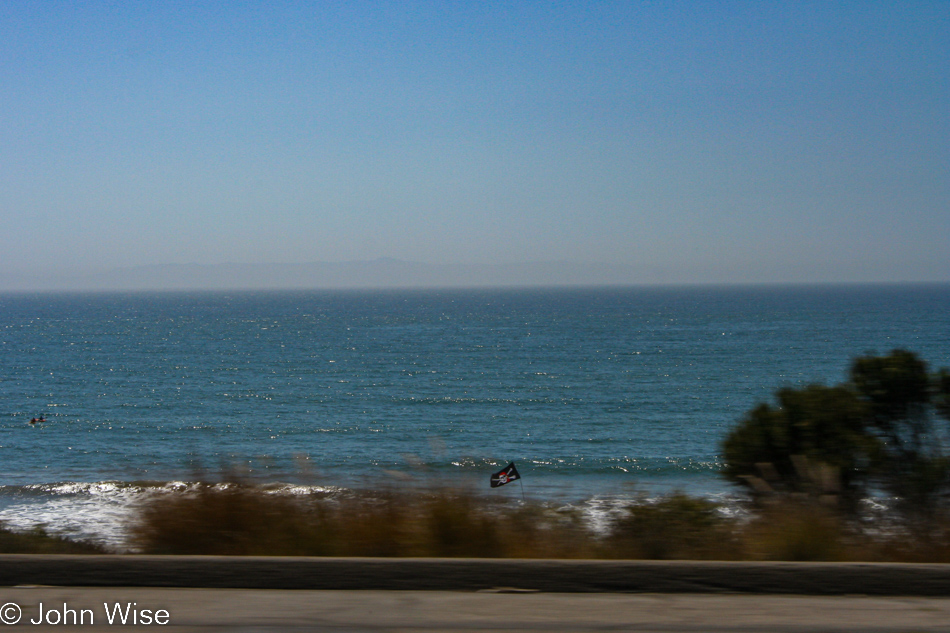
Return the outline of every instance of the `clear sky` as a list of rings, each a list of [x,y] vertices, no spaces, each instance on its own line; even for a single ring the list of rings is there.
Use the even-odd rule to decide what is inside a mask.
[[[629,265],[635,281],[950,281],[950,2],[674,2],[297,2],[25,1],[0,2],[0,274],[88,271],[167,263],[283,263],[367,260],[383,257],[437,264],[566,261]]]

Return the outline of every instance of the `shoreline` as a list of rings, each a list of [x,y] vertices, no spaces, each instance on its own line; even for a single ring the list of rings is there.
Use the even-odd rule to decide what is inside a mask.
[[[205,481],[196,478],[191,480],[181,479],[125,481],[121,480],[85,481],[65,481],[31,484],[0,485],[0,526],[22,534],[41,526],[50,534],[77,541],[87,541],[107,547],[117,554],[134,553],[128,550],[128,530],[136,511],[149,501],[162,496],[193,492],[205,484],[223,490],[234,485],[246,485],[261,492],[290,498],[310,495],[351,499],[383,496],[396,490],[393,482],[380,478],[376,488],[364,481],[352,486],[330,485],[320,482],[267,481],[251,479],[244,481],[211,478]],[[592,527],[603,524],[609,516],[620,508],[641,503],[649,499],[660,499],[669,493],[647,483],[639,488],[608,487],[602,494],[557,495],[528,497],[528,503],[549,508],[566,507],[584,513]],[[501,494],[462,485],[457,490],[501,505],[522,503],[518,488],[503,489]],[[694,495],[721,504],[727,513],[739,512],[747,500],[740,492],[714,492]],[[418,481],[409,481],[405,493],[429,494],[443,489],[424,485]]]
[[[728,507],[700,498],[677,495],[659,498],[591,499],[580,505],[542,504],[434,489],[399,492],[314,489],[310,487],[232,483],[194,484],[179,482],[154,487],[130,485],[125,491],[137,490],[133,498],[109,499],[107,507],[81,499],[43,505],[45,514],[85,529],[60,530],[54,522],[8,522],[9,508],[0,513],[0,526],[14,538],[0,551],[23,555],[50,554],[117,556],[267,556],[340,558],[379,557],[383,560],[454,559],[649,561],[827,561],[855,563],[887,562],[911,564],[950,561],[946,538],[941,541],[941,551],[922,551],[920,540],[895,539],[897,529],[883,507],[852,523],[814,503],[764,506],[754,513],[747,504]],[[48,537],[90,548],[67,547],[42,540]],[[36,511],[38,506],[27,503],[23,510]],[[90,512],[99,520],[88,524]]]

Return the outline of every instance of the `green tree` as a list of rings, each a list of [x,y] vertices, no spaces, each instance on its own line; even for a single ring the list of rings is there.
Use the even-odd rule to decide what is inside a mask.
[[[751,477],[762,476],[783,492],[812,492],[820,483],[812,472],[801,472],[808,467],[802,464],[824,465],[834,469],[836,476],[835,486],[845,503],[852,504],[864,494],[870,478],[870,465],[879,448],[879,442],[865,432],[866,408],[854,392],[846,387],[831,387],[810,385],[800,389],[782,388],[777,394],[778,405],[760,404],[747,414],[736,428],[727,435],[721,448],[726,462],[723,474],[734,482],[748,484]]]
[[[897,497],[903,510],[908,514],[928,515],[936,509],[940,498],[950,485],[950,460],[945,452],[946,430],[940,423],[940,419],[948,419],[946,398],[949,375],[946,369],[930,376],[925,362],[906,350],[895,350],[889,355],[880,357],[868,356],[857,359],[851,367],[851,382],[867,408],[866,431],[881,440],[882,449],[874,464],[874,475],[882,488]]]
[[[785,388],[777,391],[777,405],[761,404],[750,411],[724,439],[721,450],[726,464],[722,474],[732,481],[748,485],[762,484],[765,479],[776,491],[825,493],[836,487],[844,509],[853,509],[856,503],[873,485],[898,497],[907,514],[928,515],[936,509],[942,494],[950,488],[950,461],[945,451],[946,429],[940,426],[939,418],[950,420],[950,373],[945,369],[931,376],[925,362],[909,351],[895,350],[886,356],[864,356],[853,361],[848,382],[833,387],[810,385],[800,389]],[[821,474],[834,473],[833,483]]]

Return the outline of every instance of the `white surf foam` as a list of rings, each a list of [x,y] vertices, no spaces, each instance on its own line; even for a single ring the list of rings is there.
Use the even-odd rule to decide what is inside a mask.
[[[75,540],[95,543],[115,552],[130,552],[129,531],[140,505],[156,495],[184,492],[195,487],[195,483],[172,481],[174,482],[137,484],[121,482],[64,482],[18,486],[0,486],[0,525],[7,529],[24,532],[40,528],[50,534]],[[264,492],[297,496],[316,493],[335,493],[343,490],[333,487],[292,484],[275,484],[264,487]],[[230,484],[217,484],[216,487],[226,487]]]

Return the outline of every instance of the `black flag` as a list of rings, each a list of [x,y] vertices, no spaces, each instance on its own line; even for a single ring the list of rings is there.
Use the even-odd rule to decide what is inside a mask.
[[[491,475],[490,483],[492,488],[499,487],[513,481],[521,478],[513,462],[510,462],[505,468],[498,472]]]

